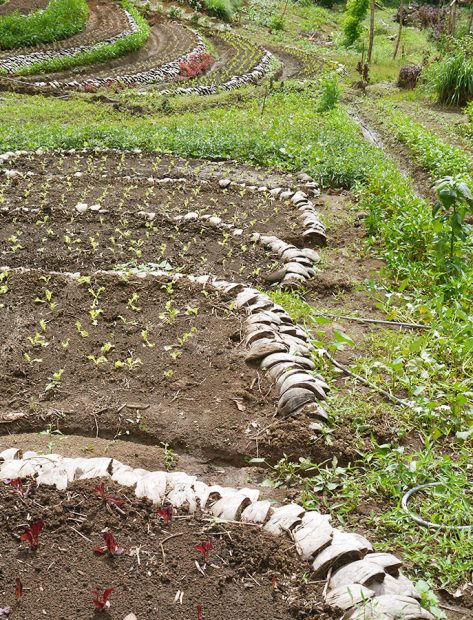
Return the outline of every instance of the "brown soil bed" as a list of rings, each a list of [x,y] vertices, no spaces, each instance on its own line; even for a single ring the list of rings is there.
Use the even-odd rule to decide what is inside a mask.
[[[73,483],[65,493],[40,486],[32,497],[20,498],[7,484],[0,487],[0,537],[2,553],[2,605],[13,606],[12,616],[23,620],[46,616],[60,620],[72,618],[85,619],[95,617],[92,592],[113,588],[110,611],[100,615],[119,620],[132,611],[139,618],[166,617],[187,620],[198,617],[197,606],[201,605],[207,619],[271,618],[280,620],[294,618],[332,618],[322,603],[322,584],[304,585],[304,563],[298,559],[291,541],[266,535],[257,527],[229,524],[214,526],[203,517],[189,519],[184,515],[175,515],[167,526],[162,525],[153,505],[146,500],[133,498],[131,493],[111,483],[106,484],[106,492],[124,499],[120,511],[106,506],[94,489],[97,482],[85,481]],[[32,552],[17,538],[36,517],[44,522],[38,549]],[[94,553],[93,548],[103,545],[102,531],[108,527],[125,553],[115,558]],[[206,568],[196,545],[210,540],[213,545]],[[23,584],[23,597],[15,604],[15,581],[18,577]],[[182,603],[174,602],[177,592],[183,592]],[[204,575],[196,568],[196,560],[201,565]]]
[[[0,201],[0,216],[3,220],[3,233],[0,238],[7,240],[11,233],[8,229],[8,220],[23,221],[30,228],[28,220],[34,223],[48,215],[47,223],[38,227],[38,235],[43,236],[44,228],[59,228],[61,243],[66,224],[82,226],[89,219],[92,227],[96,224],[99,229],[111,228],[111,232],[101,231],[101,236],[107,238],[121,218],[126,217],[136,226],[133,221],[140,211],[159,213],[162,217],[173,218],[194,211],[201,215],[218,216],[225,222],[249,232],[272,233],[290,243],[302,244],[302,222],[297,210],[290,202],[271,199],[267,193],[252,192],[244,188],[232,186],[224,190],[214,181],[197,182],[193,179],[164,185],[136,176],[132,178],[114,177],[103,178],[99,175],[84,173],[80,178],[71,175],[61,176],[13,178],[0,180],[0,187],[3,191],[3,197]],[[99,205],[110,212],[105,216],[85,217],[78,214],[75,208],[80,203]],[[24,215],[18,220],[18,211],[22,209],[40,209],[32,215]],[[37,248],[38,238],[34,242]],[[103,218],[104,226],[100,222]]]
[[[263,284],[272,273],[280,271],[282,267],[279,257],[259,244],[252,242],[249,237],[236,237],[227,232],[199,222],[186,222],[176,223],[157,217],[151,224],[132,216],[116,217],[91,213],[75,217],[63,213],[61,218],[56,213],[43,224],[38,225],[38,214],[23,214],[14,218],[1,216],[0,252],[3,264],[10,268],[27,267],[56,271],[81,271],[140,268],[148,268],[179,271],[196,275],[212,274],[223,279]]]
[[[175,22],[163,21],[151,26],[150,34],[145,44],[138,50],[101,63],[90,65],[79,66],[67,71],[62,72],[42,73],[35,76],[28,76],[27,81],[56,81],[65,83],[74,80],[85,81],[89,79],[97,79],[118,78],[124,75],[132,75],[148,71],[170,62],[194,49],[198,42],[196,35],[190,30]]]
[[[91,151],[63,152],[47,152],[41,155],[29,154],[12,157],[2,168],[13,168],[23,172],[29,171],[44,175],[65,175],[77,173],[99,175],[107,174],[114,178],[127,175],[133,176],[161,178],[166,177],[176,178],[182,176],[203,179],[228,178],[251,185],[268,185],[272,187],[296,187],[298,183],[294,174],[276,170],[269,170],[230,161],[212,161],[149,153],[119,152],[109,150],[96,152]]]
[[[244,363],[244,351],[240,345],[241,319],[229,310],[229,304],[221,296],[188,283],[168,287],[156,278],[139,279],[110,276],[93,277],[81,284],[61,276],[51,276],[41,272],[11,273],[7,279],[8,292],[1,296],[0,361],[4,370],[0,379],[2,422],[2,431],[48,430],[111,438],[131,435],[143,443],[169,442],[174,448],[191,450],[194,455],[241,464],[244,457],[257,451],[254,436],[273,422],[276,401],[271,384]],[[270,454],[278,459],[284,450],[284,436],[272,444]],[[311,434],[306,426],[300,442],[307,442]],[[60,379],[54,380],[54,373],[60,373]],[[90,313],[100,313],[94,320]]]

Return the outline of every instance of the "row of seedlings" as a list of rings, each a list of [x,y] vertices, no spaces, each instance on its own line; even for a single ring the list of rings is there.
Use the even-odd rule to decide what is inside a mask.
[[[331,516],[314,511],[308,511],[294,502],[281,506],[269,500],[259,500],[259,490],[247,488],[238,489],[207,484],[184,472],[149,471],[133,468],[110,457],[82,458],[65,458],[58,454],[38,455],[34,450],[23,453],[16,448],[9,448],[0,453],[0,480],[35,477],[37,483],[55,487],[59,490],[66,490],[69,484],[77,480],[107,478],[134,491],[138,498],[145,497],[158,505],[171,505],[173,509],[192,514],[197,510],[206,512],[221,520],[256,524],[264,531],[276,536],[288,536],[294,541],[298,554],[309,563],[316,579],[326,580],[325,601],[331,608],[344,612],[353,620],[434,620],[434,616],[419,605],[420,598],[412,582],[400,573],[402,562],[391,553],[375,552],[370,542],[359,534],[346,532],[331,525]]]

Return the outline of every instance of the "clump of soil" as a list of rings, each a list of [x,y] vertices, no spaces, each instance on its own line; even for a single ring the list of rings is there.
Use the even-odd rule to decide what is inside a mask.
[[[307,565],[298,558],[291,541],[266,534],[257,526],[232,524],[216,525],[207,516],[176,514],[166,526],[157,513],[157,507],[110,482],[106,483],[106,492],[124,501],[119,508],[106,504],[95,490],[96,481],[80,481],[72,484],[67,491],[61,492],[41,486],[30,496],[23,498],[10,486],[5,484],[0,487],[0,543],[2,562],[1,573],[0,606],[12,606],[11,618],[18,620],[46,617],[62,620],[73,618],[79,620],[94,618],[93,592],[113,588],[110,609],[99,615],[105,618],[121,620],[132,611],[139,618],[169,618],[187,620],[197,618],[197,606],[202,604],[205,620],[235,620],[269,618],[280,620],[295,618],[334,618],[322,603],[322,584],[307,584],[303,575]],[[18,537],[35,518],[44,520],[37,550],[33,551]],[[112,532],[123,553],[116,556],[94,553],[94,547],[103,546],[103,531],[106,527]],[[195,546],[208,541],[212,542],[207,563]],[[15,603],[15,581],[18,577],[23,583],[23,596]]]

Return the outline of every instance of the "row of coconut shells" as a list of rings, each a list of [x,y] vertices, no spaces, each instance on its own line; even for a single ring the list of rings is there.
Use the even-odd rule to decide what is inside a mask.
[[[320,422],[327,422],[329,416],[317,401],[325,399],[329,386],[320,375],[314,374],[315,366],[311,355],[317,353],[307,333],[293,321],[283,307],[273,302],[270,297],[256,289],[237,283],[217,279],[210,275],[195,276],[178,273],[171,274],[167,272],[155,271],[151,273],[145,272],[134,272],[134,278],[157,278],[167,282],[188,281],[232,295],[236,295],[234,302],[236,309],[246,314],[243,325],[244,343],[246,350],[245,361],[248,365],[262,370],[276,387],[278,398],[277,414],[284,417],[302,414],[315,418]],[[76,280],[80,277],[80,273],[49,271],[50,275],[58,275]],[[31,268],[1,266],[0,271],[18,272],[23,273],[31,271]],[[119,271],[97,270],[93,274],[111,275],[122,278],[124,272]],[[316,424],[314,430],[320,429]]]
[[[303,231],[302,236],[304,241],[310,246],[324,246],[327,242],[326,228],[322,222],[313,202],[309,199],[307,192],[316,197],[320,195],[320,188],[310,175],[301,172],[297,178],[304,183],[305,191],[292,189],[288,187],[271,187],[267,185],[252,185],[227,178],[219,178],[219,187],[224,190],[231,186],[241,187],[253,192],[267,193],[273,198],[283,200],[290,200],[300,213],[302,218]],[[146,181],[157,185],[174,184],[184,183],[191,180],[189,177],[163,178],[147,177]],[[30,176],[37,175],[31,171],[23,172],[13,169],[3,168],[0,172],[8,178]],[[26,151],[19,151],[15,153],[11,152],[0,155],[0,164],[11,158],[28,154]],[[81,214],[91,207],[81,202],[76,208]],[[125,175],[120,178],[126,181],[137,181],[142,177]],[[314,251],[310,256],[315,263],[321,259]],[[72,175],[78,177],[84,176],[82,172],[77,172]],[[209,179],[201,179],[197,178],[200,183],[206,183]],[[71,153],[78,152],[75,150],[65,151]],[[294,249],[293,245],[285,249]],[[41,154],[42,150],[36,153]]]
[[[198,508],[222,520],[259,524],[264,531],[276,536],[286,535],[291,537],[300,556],[310,563],[315,579],[327,579],[325,602],[332,607],[341,610],[352,610],[351,617],[355,620],[391,620],[403,618],[433,620],[433,616],[419,605],[419,598],[411,581],[398,573],[403,563],[390,553],[375,553],[370,542],[361,535],[345,532],[332,526],[330,516],[307,510],[294,503],[278,506],[269,500],[259,500],[259,490],[246,488],[238,489],[207,484],[184,472],[149,471],[129,466],[109,457],[85,458],[66,458],[57,454],[39,455],[34,452],[22,452],[15,447],[0,452],[0,480],[35,477],[38,483],[64,490],[75,480],[110,478],[116,483],[134,489],[136,497],[145,497],[159,506],[169,502],[176,509],[192,514]]]
[[[101,78],[92,78],[82,81],[73,80],[68,82],[59,82],[55,81],[45,82],[36,82],[36,86],[50,86],[53,88],[65,87],[71,89],[83,89],[89,86],[99,87],[102,86],[110,86],[111,84],[120,83],[131,86],[137,85],[166,82],[174,80],[181,73],[181,64],[186,64],[207,50],[205,43],[201,36],[197,32],[191,30],[197,39],[197,43],[192,50],[162,65],[157,66],[145,71],[132,74],[128,73]]]
[[[267,296],[252,288],[246,288],[237,295],[235,304],[238,309],[245,312],[247,316],[244,326],[244,343],[248,351],[245,360],[249,365],[258,367],[275,383],[278,396],[277,414],[284,417],[302,414],[314,417],[323,422],[328,420],[327,414],[317,401],[325,399],[329,386],[320,375],[314,374],[315,366],[311,356],[315,351],[306,332],[296,324],[292,320],[282,307],[276,304]]]
[[[279,256],[284,264],[284,268],[276,273],[268,274],[268,280],[277,283],[283,288],[296,288],[311,279],[315,275],[314,264],[320,261],[319,254],[310,248],[299,249],[295,246],[287,243],[275,236],[263,235],[254,232],[251,236],[252,241],[261,244]],[[190,212],[186,214],[173,217],[174,221],[202,221],[215,228],[227,230],[234,236],[240,236],[244,234],[243,229],[237,227],[232,224],[223,222],[221,218],[204,214],[200,215],[196,212]],[[156,213],[139,212],[149,220],[155,219]]]
[[[273,197],[282,200],[286,200],[290,199],[293,205],[300,211],[304,228],[303,237],[304,241],[312,245],[323,246],[327,244],[327,237],[326,230],[314,205],[305,191],[288,188],[279,187],[269,188],[266,186],[249,186],[244,183],[236,183],[230,179],[227,178],[219,180],[219,184],[221,188],[225,189],[233,184],[246,188],[253,191],[268,192]],[[320,195],[320,189],[316,182],[308,175],[303,173],[299,175],[299,179],[305,183],[305,189],[316,197]]]
[[[248,72],[244,74],[232,76],[229,80],[217,84],[213,84],[190,87],[184,87],[173,89],[167,89],[159,91],[158,94],[167,96],[172,95],[190,95],[194,94],[202,96],[211,95],[223,91],[231,91],[248,85],[257,83],[268,74],[272,64],[273,56],[269,51],[265,50],[261,60]],[[150,92],[138,92],[144,96]]]

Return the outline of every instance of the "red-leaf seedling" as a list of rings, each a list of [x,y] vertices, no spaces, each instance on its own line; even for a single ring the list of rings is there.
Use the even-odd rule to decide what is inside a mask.
[[[111,506],[119,507],[123,505],[124,501],[120,498],[116,496],[108,495],[106,492],[104,483],[95,486],[94,489],[97,494],[101,496],[103,500],[106,505]]]
[[[94,597],[93,601],[95,608],[99,611],[103,611],[110,608],[110,603],[109,598],[114,589],[112,588],[108,588],[104,591],[102,599],[98,592],[93,592]]]
[[[109,531],[104,531],[103,536],[106,546],[100,547],[98,546],[94,548],[95,553],[104,554],[107,552],[111,557],[122,555],[124,551],[124,549],[118,546],[115,539],[113,534]]]
[[[164,525],[168,525],[171,520],[173,516],[173,507],[170,503],[158,509],[157,514],[162,521]]]
[[[204,620],[203,607],[201,604],[198,604],[197,607],[197,620]]]
[[[23,586],[21,580],[17,577],[15,581],[15,593],[16,601],[19,602],[22,596],[23,592]]]
[[[204,563],[208,563],[208,558],[210,550],[213,548],[213,544],[211,540],[210,539],[208,540],[203,542],[197,545],[195,545],[195,550],[199,551],[202,555]]]
[[[31,527],[27,528],[23,534],[21,534],[20,539],[26,541],[29,545],[31,550],[36,550],[39,544],[39,535],[42,529],[43,529],[44,523],[42,519],[37,519],[32,522]]]
[[[4,483],[14,488],[12,492],[18,494],[21,498],[26,498],[32,494],[36,488],[37,484],[33,478],[25,488],[21,478],[14,478],[16,479],[6,480]]]

